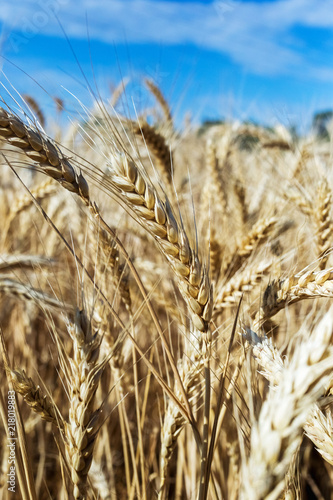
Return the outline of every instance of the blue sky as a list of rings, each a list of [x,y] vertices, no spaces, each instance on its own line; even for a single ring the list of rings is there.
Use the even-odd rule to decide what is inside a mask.
[[[308,125],[314,111],[333,108],[333,15],[332,0],[265,0],[249,1],[217,0],[211,1],[136,0],[1,0],[0,9],[1,43],[0,47],[2,74],[0,80],[8,87],[7,79],[18,91],[38,97],[45,107],[51,107],[50,95],[60,96],[70,103],[69,90],[90,107],[91,101],[84,78],[73,54],[73,49],[85,76],[94,87],[94,77],[102,97],[108,97],[110,82],[117,84],[121,77],[128,77],[131,82],[127,91],[129,106],[133,98],[138,110],[149,103],[141,82],[144,76],[154,79],[170,101],[179,124],[188,109],[196,121],[223,118],[252,119],[269,124],[279,121],[300,126]]]

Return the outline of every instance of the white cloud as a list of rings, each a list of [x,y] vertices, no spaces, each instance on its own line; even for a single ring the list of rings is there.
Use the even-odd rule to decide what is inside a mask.
[[[28,39],[37,34],[63,36],[60,26],[53,13],[57,15],[69,39],[87,39],[86,15],[87,16],[90,38],[108,43],[160,43],[167,45],[190,43],[201,48],[213,50],[227,55],[234,61],[253,73],[268,75],[281,74],[296,74],[303,70],[311,71],[314,78],[332,81],[332,70],[327,66],[315,68],[308,60],[303,48],[304,40],[295,37],[291,30],[297,26],[324,28],[333,27],[333,12],[331,0],[281,0],[263,3],[251,2],[244,3],[230,0],[216,0],[210,4],[174,2],[154,0],[83,0],[79,2],[72,0],[27,0],[16,1],[13,10],[13,0],[1,0],[0,19],[4,25]]]

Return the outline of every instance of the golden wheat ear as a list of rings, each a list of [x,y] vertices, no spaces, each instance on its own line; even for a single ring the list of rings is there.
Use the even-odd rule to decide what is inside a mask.
[[[30,108],[37,118],[38,121],[42,128],[44,128],[46,122],[44,113],[43,112],[39,104],[38,104],[37,100],[30,95],[26,94],[25,93],[22,97],[25,102],[29,108]]]
[[[161,172],[163,180],[164,180],[169,190],[171,190],[172,184],[172,172],[173,166],[172,153],[169,146],[168,146],[164,137],[153,127],[147,123],[135,124],[133,127],[133,131],[137,136],[141,136],[147,147],[154,157],[156,166],[158,171]]]
[[[202,332],[207,332],[212,313],[212,307],[213,301],[212,290],[206,268],[200,261],[196,251],[189,243],[189,239],[185,231],[177,221],[168,198],[162,200],[153,186],[145,177],[133,161],[123,154],[115,157],[112,165],[114,170],[109,172],[111,179],[126,204],[132,209],[142,226],[148,230],[154,237],[178,278],[181,292],[190,309],[194,326]]]
[[[82,174],[77,174],[68,160],[62,153],[60,149],[49,139],[37,129],[34,130],[18,118],[4,109],[0,107],[0,136],[4,138],[7,143],[22,150],[28,158],[39,164],[41,171],[59,182],[68,190],[75,193],[83,199],[89,205],[89,190],[88,185]]]
[[[99,338],[98,333],[93,331],[91,323],[84,310],[77,310],[73,321],[68,321],[67,330],[73,342],[73,356],[71,360],[68,384],[70,405],[69,412],[69,418],[64,427],[64,435],[66,454],[73,484],[73,495],[76,500],[85,499],[87,487],[87,476],[91,465],[96,438],[102,422],[100,408],[94,409],[95,395],[106,364],[98,360],[99,356],[101,339]]]
[[[50,396],[43,394],[41,387],[36,385],[34,381],[26,375],[25,371],[20,369],[15,369],[13,370],[9,370],[9,375],[15,391],[22,395],[24,400],[34,412],[38,414],[42,419],[52,423],[62,431],[64,427],[64,423]]]
[[[169,105],[160,88],[155,84],[153,80],[146,78],[144,82],[147,87],[152,94],[156,99],[160,106],[163,112],[165,118],[168,125],[172,127],[173,123],[171,111]]]

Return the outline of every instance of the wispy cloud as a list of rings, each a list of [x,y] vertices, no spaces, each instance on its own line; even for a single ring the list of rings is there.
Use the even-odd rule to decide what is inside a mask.
[[[331,0],[281,0],[263,3],[249,2],[244,3],[230,0],[216,0],[209,4],[197,2],[190,3],[149,0],[113,0],[109,2],[102,0],[81,0],[79,6],[75,0],[29,0],[16,3],[14,10],[12,0],[1,0],[0,19],[4,25],[13,31],[9,39],[13,50],[36,34],[63,36],[57,17],[70,39],[87,39],[86,18],[88,22],[90,39],[110,43],[162,43],[166,45],[191,44],[204,49],[213,50],[224,54],[250,72],[263,75],[297,74],[301,71],[311,71],[312,77],[321,80],[331,81],[333,68],[328,64],[316,67],[307,57],[305,42],[300,35],[296,35],[298,27],[313,28],[333,28],[333,12]]]

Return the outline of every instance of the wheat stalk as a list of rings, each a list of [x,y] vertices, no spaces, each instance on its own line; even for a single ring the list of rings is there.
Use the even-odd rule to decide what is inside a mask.
[[[246,226],[249,217],[248,208],[246,200],[246,191],[244,185],[244,183],[240,181],[238,178],[234,184],[234,191],[236,196],[238,200],[238,204],[240,208],[241,216],[241,220],[244,226]]]
[[[210,252],[209,254],[210,258],[209,260],[211,275],[216,284],[219,279],[222,263],[222,259],[223,247],[219,238],[218,238],[215,230],[211,229],[210,233],[209,242],[209,248]]]

